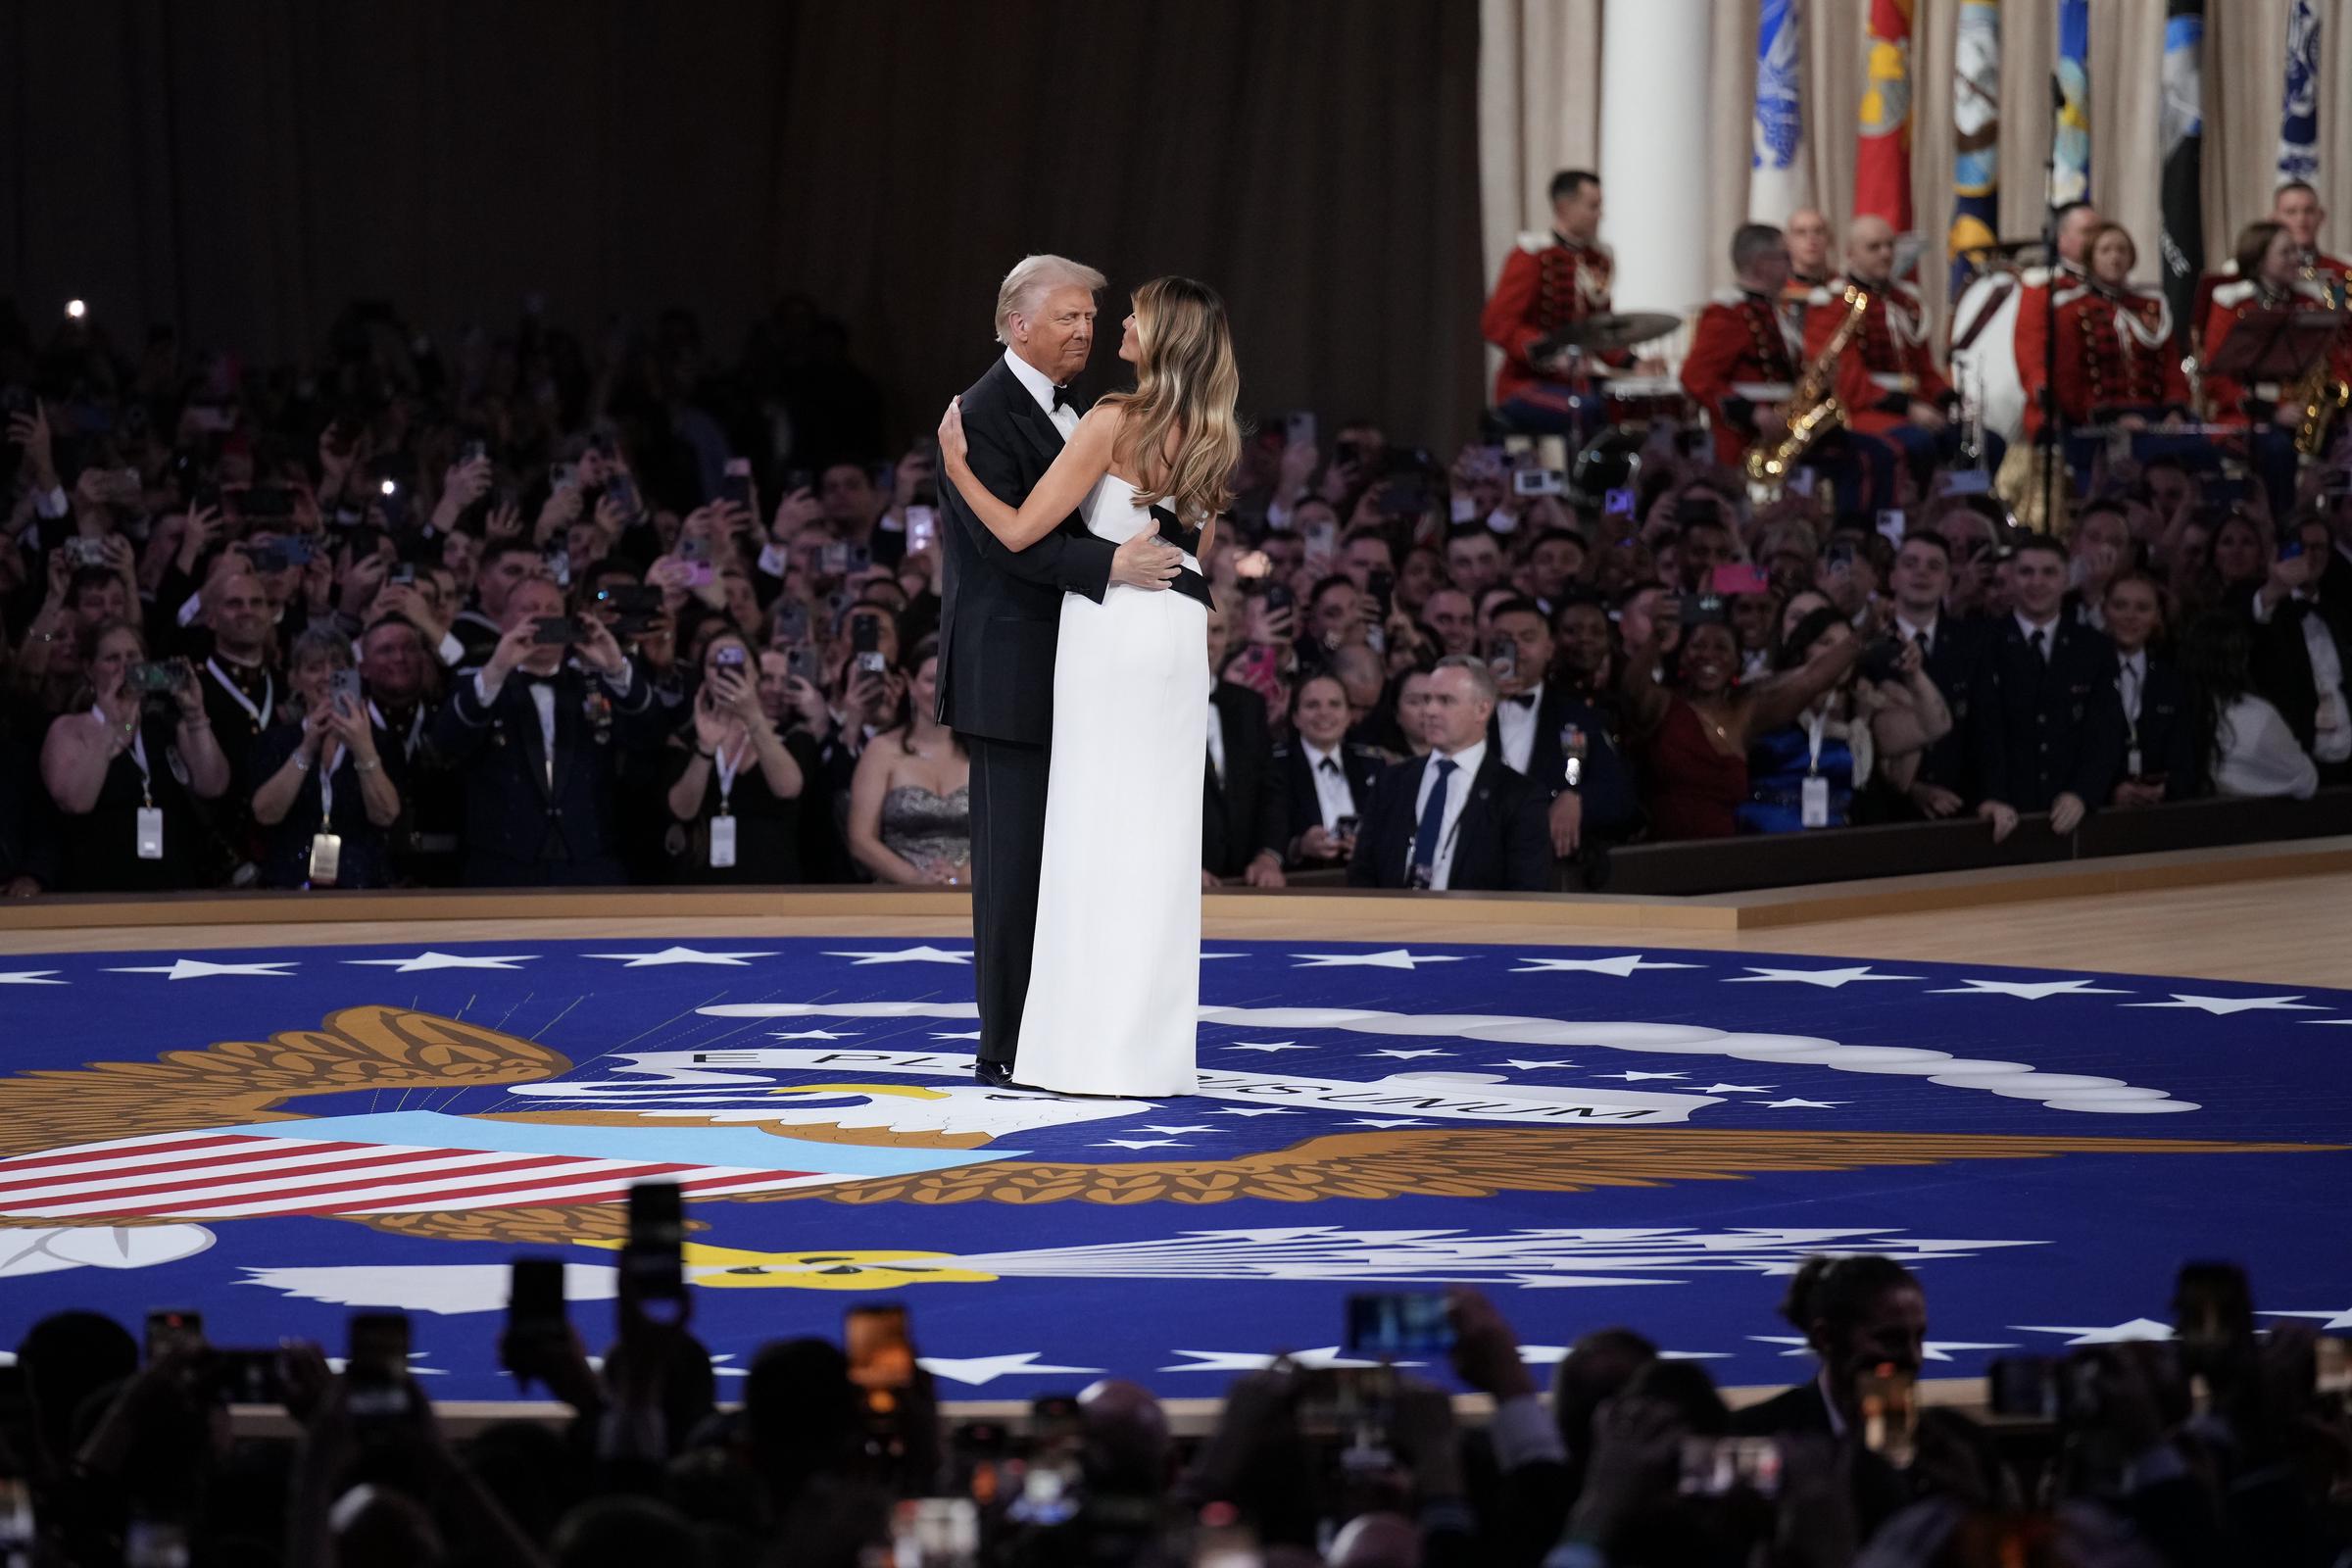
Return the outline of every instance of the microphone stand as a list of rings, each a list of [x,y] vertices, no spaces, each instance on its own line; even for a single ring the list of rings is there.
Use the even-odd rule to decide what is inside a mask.
[[[2043,238],[2047,275],[2044,297],[2044,383],[2041,391],[2042,415],[2037,453],[2041,498],[2041,532],[2056,535],[2055,494],[2059,453],[2064,449],[2059,426],[2064,416],[2055,386],[2058,358],[2056,300],[2061,263],[2058,247],[2059,221],[2056,179],[2057,145],[2065,101],[2064,88],[2054,69],[2050,80],[2052,111],[2044,167],[2045,188]]]

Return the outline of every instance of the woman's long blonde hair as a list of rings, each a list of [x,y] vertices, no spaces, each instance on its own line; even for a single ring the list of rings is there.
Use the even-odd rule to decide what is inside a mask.
[[[1221,515],[1232,504],[1231,478],[1240,455],[1241,435],[1236,413],[1239,379],[1224,303],[1209,286],[1182,276],[1163,276],[1141,285],[1133,299],[1138,334],[1138,384],[1132,392],[1110,394],[1100,401],[1124,411],[1114,460],[1144,482],[1137,499],[1147,505],[1165,504],[1191,526]]]

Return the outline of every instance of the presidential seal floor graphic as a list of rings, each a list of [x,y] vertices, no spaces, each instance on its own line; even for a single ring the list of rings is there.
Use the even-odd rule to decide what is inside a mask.
[[[1493,1294],[1541,1362],[1591,1328],[1628,1321],[1732,1384],[1787,1381],[1803,1349],[1772,1316],[1783,1278],[1813,1250],[1883,1250],[1916,1267],[1929,1289],[1935,1372],[1965,1375],[1995,1353],[2153,1335],[2179,1262],[2221,1255],[2248,1263],[2264,1310],[2352,1329],[2352,1243],[2340,1218],[2352,1165],[2352,995],[2143,977],[1695,952],[1233,942],[1204,955],[1198,1095],[1164,1101],[1067,1099],[975,1085],[968,944],[860,939],[710,940],[657,948],[603,941],[47,956],[0,973],[0,1346],[52,1309],[95,1304],[129,1324],[156,1305],[201,1309],[216,1345],[266,1345],[292,1333],[339,1348],[352,1309],[406,1308],[436,1397],[512,1396],[494,1348],[513,1255],[563,1255],[575,1316],[592,1347],[608,1337],[629,1186],[673,1180],[688,1193],[695,1328],[731,1377],[766,1339],[833,1330],[851,1301],[903,1299],[944,1394],[1025,1396],[1109,1371],[1174,1395],[1209,1395],[1279,1350],[1335,1363],[1347,1294],[1472,1282]]]

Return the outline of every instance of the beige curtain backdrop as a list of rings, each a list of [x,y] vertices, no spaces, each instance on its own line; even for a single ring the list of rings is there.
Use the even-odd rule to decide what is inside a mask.
[[[1517,233],[1548,223],[1544,184],[1558,167],[1597,167],[1601,0],[1481,0],[1480,142],[1483,248],[1490,280]],[[2204,58],[2204,227],[2208,266],[2220,266],[2240,226],[2268,213],[2275,184],[2289,0],[2207,0]],[[2144,278],[2156,279],[2162,169],[2158,133],[2165,9],[2164,0],[2090,0],[2091,197],[2136,237]],[[1644,201],[1696,200],[1708,203],[1713,286],[1731,283],[1725,242],[1745,215],[1758,0],[1717,0],[1706,94],[1715,111],[1715,164],[1681,190],[1606,194],[1614,213]],[[2001,0],[2000,232],[2015,239],[2035,236],[2040,228],[2058,0]],[[1851,212],[1868,0],[1804,0],[1806,149],[1814,188],[1838,227]],[[1917,280],[1939,314],[1947,302],[1943,244],[1952,203],[1952,65],[1960,0],[1916,0],[1912,32],[1912,184],[1915,224],[1925,247]],[[2338,255],[2352,250],[2352,0],[2321,0],[2320,191],[2331,217],[2326,240]]]

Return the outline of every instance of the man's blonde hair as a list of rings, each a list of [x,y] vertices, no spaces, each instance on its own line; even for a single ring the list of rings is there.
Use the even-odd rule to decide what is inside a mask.
[[[1092,268],[1056,255],[1028,255],[1005,275],[1000,290],[994,318],[998,342],[1010,346],[1009,321],[1012,315],[1034,315],[1047,295],[1058,288],[1076,286],[1097,294],[1106,287],[1105,275]]]

